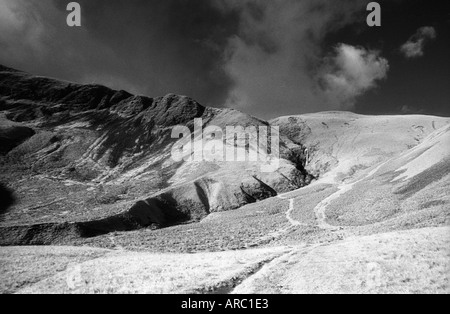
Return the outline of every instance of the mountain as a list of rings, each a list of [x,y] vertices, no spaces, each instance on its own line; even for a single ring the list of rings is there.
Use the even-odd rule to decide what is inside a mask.
[[[70,237],[89,237],[105,233],[151,227],[163,227],[190,221],[199,221],[212,212],[232,210],[306,185],[314,178],[303,169],[303,145],[292,145],[288,148],[281,142],[281,157],[279,170],[269,174],[261,172],[261,162],[239,162],[213,161],[201,163],[194,161],[174,161],[171,152],[178,140],[171,137],[175,126],[184,126],[194,132],[194,119],[202,119],[204,129],[214,125],[225,130],[226,126],[267,127],[268,123],[235,110],[207,108],[187,97],[172,94],[156,98],[132,95],[124,91],[115,91],[99,85],[82,85],[29,75],[23,72],[0,67],[0,138],[2,145],[2,180],[15,190],[20,201],[3,219],[3,225],[14,229],[13,243],[53,242],[46,237],[59,229],[58,238],[65,233]],[[258,147],[249,146],[246,151],[258,150]],[[3,244],[8,242],[11,237],[5,235]]]

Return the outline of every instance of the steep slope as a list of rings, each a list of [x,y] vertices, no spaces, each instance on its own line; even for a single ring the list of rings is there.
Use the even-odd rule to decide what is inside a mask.
[[[377,229],[400,229],[414,227],[440,226],[450,223],[450,196],[448,192],[450,187],[450,124],[430,134],[421,144],[381,164],[354,182],[347,184],[349,188],[327,208],[328,221],[333,225],[346,226],[364,226],[371,225]]]
[[[398,116],[366,116],[345,112],[326,112],[322,113],[277,118],[270,123],[279,126],[286,142],[301,143],[308,149],[308,160],[306,169],[315,175],[327,178],[330,183],[338,182],[371,167],[398,155],[420,144],[428,135],[450,123],[450,118],[414,115]]]
[[[57,236],[93,236],[113,231],[132,230],[137,228],[166,226],[182,222],[200,220],[212,212],[229,210],[307,185],[312,179],[302,167],[302,145],[287,149],[283,144],[279,171],[267,175],[261,172],[262,162],[233,162],[217,161],[203,162],[187,161],[175,162],[170,152],[178,140],[172,138],[173,127],[180,125],[186,126],[190,131],[194,131],[194,118],[202,119],[204,128],[215,126],[223,128],[227,126],[268,126],[267,123],[235,110],[206,108],[188,97],[172,95],[156,98],[132,95],[124,91],[115,91],[99,85],[81,85],[40,77],[35,77],[23,72],[0,67],[0,117],[2,148],[2,180],[16,192],[19,202],[10,212],[3,216],[3,243],[47,243]],[[255,151],[258,147],[248,146],[247,151]]]

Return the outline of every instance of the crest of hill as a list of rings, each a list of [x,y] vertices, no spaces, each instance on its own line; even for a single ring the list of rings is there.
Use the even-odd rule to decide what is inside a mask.
[[[26,122],[41,118],[51,120],[57,123],[65,123],[65,119],[51,119],[55,114],[61,116],[67,113],[74,114],[90,111],[108,111],[123,117],[135,117],[141,113],[150,121],[157,125],[168,126],[185,123],[194,118],[202,116],[206,108],[188,97],[170,94],[163,97],[154,98],[133,95],[125,91],[116,91],[100,85],[84,85],[61,81],[49,78],[33,76],[27,73],[17,71],[4,67],[0,67],[0,92],[1,109],[10,111],[9,119],[19,122]]]
[[[46,124],[62,124],[67,123],[67,116],[89,112],[92,121],[105,120],[105,112],[121,118],[134,118],[136,121],[162,127],[168,127],[180,124],[187,124],[196,118],[205,118],[213,124],[220,127],[227,125],[238,125],[242,126],[255,125],[267,125],[267,122],[255,118],[233,109],[220,109],[206,108],[187,96],[181,96],[173,94],[154,98],[138,95],[133,95],[123,90],[117,91],[104,86],[95,84],[85,85],[62,81],[50,78],[35,76],[0,65],[0,109],[9,111],[8,119],[18,122],[27,122],[39,119]]]

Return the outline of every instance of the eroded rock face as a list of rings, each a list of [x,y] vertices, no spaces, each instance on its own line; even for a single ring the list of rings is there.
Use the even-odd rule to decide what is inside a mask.
[[[6,225],[13,226],[20,221],[24,224],[40,224],[31,233],[35,239],[41,233],[49,234],[56,230],[61,234],[84,236],[92,236],[113,231],[123,231],[152,226],[162,227],[188,221],[199,221],[212,212],[230,210],[307,185],[313,179],[304,168],[304,147],[299,143],[281,143],[281,158],[279,171],[269,174],[261,173],[259,162],[175,162],[171,157],[171,150],[176,141],[171,135],[173,126],[182,125],[193,131],[195,118],[202,119],[204,128],[213,125],[223,128],[227,126],[269,126],[268,122],[260,120],[235,110],[207,108],[188,97],[171,94],[156,98],[132,95],[124,91],[115,91],[100,85],[82,85],[34,76],[0,66],[0,123],[13,124],[12,133],[21,135],[5,150],[6,156],[2,161],[5,165],[5,176],[12,179],[13,186],[26,177],[27,188],[22,185],[21,202],[6,219]],[[39,184],[48,188],[31,193]],[[68,225],[67,221],[76,222]]]

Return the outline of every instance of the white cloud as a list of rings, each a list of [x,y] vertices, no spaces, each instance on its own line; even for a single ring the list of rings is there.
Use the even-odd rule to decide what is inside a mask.
[[[381,57],[379,51],[367,50],[361,47],[355,47],[345,44],[341,44],[335,48],[335,54],[327,59],[319,75],[319,79],[327,102],[339,105],[341,108],[348,109],[353,106],[357,97],[372,89],[377,87],[377,82],[386,78],[389,68],[388,60]]]
[[[416,34],[413,35],[406,43],[402,45],[400,49],[406,58],[416,58],[424,56],[424,49],[427,42],[436,38],[437,36],[436,30],[432,27],[426,26],[417,30]]]
[[[339,104],[325,102],[323,92],[317,85],[316,76],[321,64],[324,53],[323,40],[327,34],[355,21],[365,7],[364,3],[358,0],[333,1],[329,0],[272,0],[268,1],[250,0],[218,0],[224,10],[233,9],[239,12],[241,21],[238,34],[229,40],[224,69],[234,82],[234,88],[230,91],[227,106],[240,109],[264,118],[277,116],[280,112],[294,114],[339,109]]]

